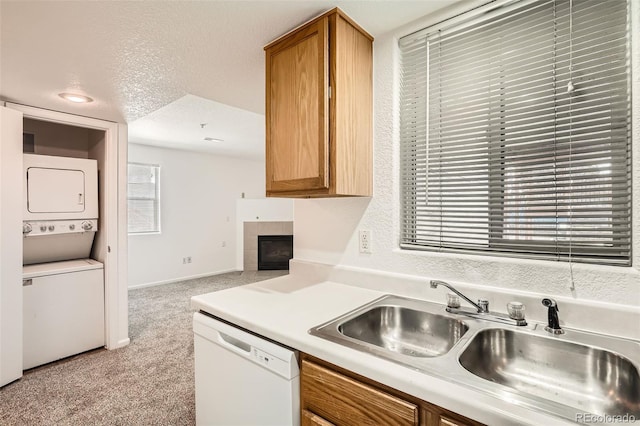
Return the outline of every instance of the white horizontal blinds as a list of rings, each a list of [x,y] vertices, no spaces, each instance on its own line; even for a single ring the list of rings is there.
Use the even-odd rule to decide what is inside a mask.
[[[128,233],[138,233],[159,232],[159,166],[155,165],[146,164],[128,163]]]
[[[402,211],[401,244],[405,247],[507,253],[529,257],[548,257],[602,263],[629,264],[631,239],[630,120],[629,60],[627,3],[623,0],[550,0],[514,3],[478,18],[468,19],[450,27],[406,37],[400,43],[402,57],[401,114]]]
[[[401,141],[401,208],[402,213],[401,236],[401,242],[423,243],[421,228],[424,222],[427,193],[426,161],[427,157],[427,127],[428,59],[426,37],[410,40],[402,40],[401,73],[400,137]]]

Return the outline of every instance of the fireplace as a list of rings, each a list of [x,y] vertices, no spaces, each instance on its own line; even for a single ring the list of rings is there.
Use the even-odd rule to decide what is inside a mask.
[[[293,258],[293,235],[258,235],[258,270],[289,270],[289,260]]]
[[[291,238],[293,234],[293,221],[261,221],[249,222],[245,221],[243,224],[243,271],[258,271],[258,236],[288,236]],[[284,271],[288,270],[286,265]]]

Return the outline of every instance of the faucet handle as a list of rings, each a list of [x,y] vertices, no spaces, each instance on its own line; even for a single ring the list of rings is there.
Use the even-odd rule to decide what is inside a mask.
[[[460,300],[459,296],[454,293],[447,293],[447,306],[451,308],[460,308]]]
[[[520,302],[513,301],[508,303],[507,304],[507,311],[510,318],[517,320],[525,320],[525,308],[524,304]]]

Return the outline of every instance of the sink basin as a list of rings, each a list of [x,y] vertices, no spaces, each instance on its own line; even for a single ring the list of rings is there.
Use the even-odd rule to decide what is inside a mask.
[[[459,362],[466,370],[483,379],[509,387],[523,393],[575,408],[581,411],[603,415],[631,415],[640,418],[640,377],[637,367],[627,358],[610,351],[561,339],[502,329],[491,328],[479,331],[472,339],[459,357]]]
[[[463,322],[440,315],[399,306],[387,306],[374,307],[338,325],[338,331],[348,337],[383,348],[389,351],[415,357],[430,357],[437,356],[447,353],[469,328]]]
[[[392,295],[387,295],[309,330],[310,334],[393,362],[447,381],[472,388],[510,403],[563,418],[573,422],[590,421],[588,415],[615,416],[640,419],[640,342],[576,330],[568,329],[561,335],[552,335],[544,330],[544,324],[532,324],[528,326],[498,326],[481,318],[460,317],[446,311],[444,305]]]
[[[461,320],[440,314],[444,311],[440,305],[418,300],[388,295],[308,331],[309,333],[346,346],[370,353],[407,365],[414,366],[413,360],[424,359],[440,356],[449,352],[468,330],[467,324]]]

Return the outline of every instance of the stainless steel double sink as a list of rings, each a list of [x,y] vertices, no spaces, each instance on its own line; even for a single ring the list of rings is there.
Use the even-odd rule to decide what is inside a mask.
[[[560,335],[552,335],[545,331],[543,324],[532,324],[522,327],[495,324],[482,320],[447,313],[443,305],[391,295],[387,295],[308,331],[311,334],[377,356],[425,373],[484,391],[504,400],[534,409],[543,411],[574,421],[584,418],[584,414],[619,416],[628,415],[640,420],[640,342],[572,330]]]

